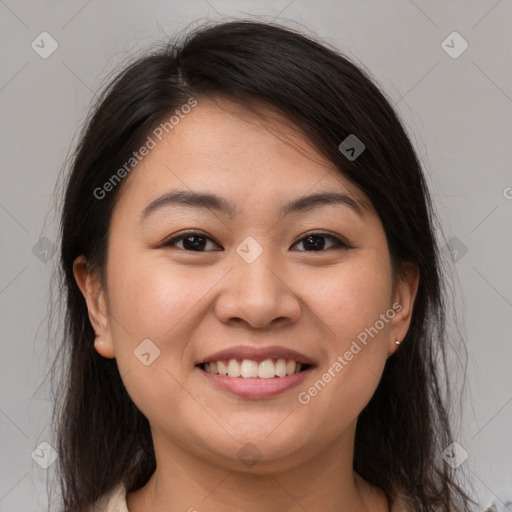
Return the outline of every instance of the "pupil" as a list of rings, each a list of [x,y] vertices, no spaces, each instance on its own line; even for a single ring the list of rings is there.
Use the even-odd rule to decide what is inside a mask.
[[[324,249],[323,248],[325,244],[325,241],[323,237],[315,236],[317,235],[311,235],[313,236],[309,236],[306,240],[306,244],[310,244],[310,247],[314,250]],[[316,240],[316,243],[313,241]]]
[[[204,248],[205,244],[205,238],[197,235],[194,235],[186,237],[183,239],[184,247],[187,249],[191,249],[193,250],[200,249]],[[197,243],[192,243],[191,241],[195,239],[200,239],[201,241]]]

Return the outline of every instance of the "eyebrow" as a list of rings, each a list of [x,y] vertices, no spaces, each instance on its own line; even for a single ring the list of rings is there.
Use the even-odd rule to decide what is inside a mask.
[[[178,207],[182,206],[206,209],[206,210],[225,214],[229,216],[233,216],[237,210],[235,204],[222,197],[212,193],[198,192],[176,190],[165,194],[157,198],[151,202],[145,207],[140,216],[139,222],[143,221],[152,213],[160,209],[170,207]],[[343,205],[349,207],[360,216],[362,216],[362,210],[360,204],[354,199],[347,195],[327,191],[299,197],[286,203],[281,207],[280,212],[281,217],[291,214],[306,211],[327,205]]]

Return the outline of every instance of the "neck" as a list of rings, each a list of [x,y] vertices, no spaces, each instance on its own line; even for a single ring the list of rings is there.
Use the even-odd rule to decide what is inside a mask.
[[[352,470],[354,426],[348,436],[346,431],[334,444],[328,446],[320,453],[299,455],[299,463],[258,460],[253,466],[240,469],[240,461],[226,460],[225,465],[214,462],[175,445],[171,445],[153,431],[153,437],[158,468],[144,487],[126,496],[129,512],[140,512],[150,510],[154,512],[199,512],[206,510],[213,512],[232,512],[243,510],[247,512],[267,512],[271,510],[285,510],[289,512],[303,512],[307,510],[320,510],[342,512],[361,512],[369,510],[373,512],[385,512],[389,510],[387,500],[383,492],[371,486]]]

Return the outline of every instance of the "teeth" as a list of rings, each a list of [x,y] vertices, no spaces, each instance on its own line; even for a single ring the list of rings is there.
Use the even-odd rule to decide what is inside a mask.
[[[244,359],[241,364],[240,373],[241,377],[246,378],[254,378],[258,377],[258,363],[254,361],[246,359]]]
[[[281,358],[282,359],[278,359],[275,365],[275,374],[280,377],[282,377],[286,376],[287,370],[286,360]]]
[[[240,377],[240,365],[237,360],[233,359],[232,358],[229,362],[227,370],[229,378],[230,377]]]
[[[223,376],[227,375],[227,365],[223,363],[225,362],[223,361],[217,361],[217,365],[218,373],[219,375]],[[211,362],[210,364],[210,371],[211,369]]]
[[[258,368],[258,377],[262,379],[265,379],[272,378],[276,375],[275,371],[275,367],[274,363],[270,358],[259,363]]]
[[[227,376],[237,378],[255,378],[266,379],[278,377],[283,377],[301,372],[302,364],[291,360],[287,360],[280,358],[276,360],[269,359],[259,362],[247,359],[240,361],[235,359],[215,361],[214,362],[204,363],[203,368],[206,372],[223,376]]]

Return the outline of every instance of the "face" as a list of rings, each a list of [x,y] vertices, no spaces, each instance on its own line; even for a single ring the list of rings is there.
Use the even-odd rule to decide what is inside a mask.
[[[244,471],[243,454],[260,458],[254,470],[293,467],[330,447],[341,447],[350,436],[358,416],[375,391],[386,360],[407,333],[418,277],[411,271],[394,280],[384,229],[368,198],[296,132],[275,116],[265,121],[241,107],[225,101],[202,100],[150,152],[126,179],[112,217],[104,284],[87,272],[80,257],[75,263],[75,277],[88,302],[90,318],[96,332],[95,348],[103,357],[115,357],[127,392],[151,424],[156,452],[177,447],[197,457]],[[218,201],[173,201],[169,194],[176,192],[217,195]],[[205,370],[222,372],[225,364],[229,375],[216,375]],[[327,194],[306,201],[300,197]],[[245,376],[235,377],[241,367]]]

